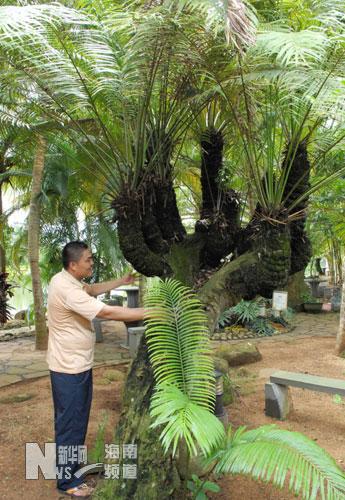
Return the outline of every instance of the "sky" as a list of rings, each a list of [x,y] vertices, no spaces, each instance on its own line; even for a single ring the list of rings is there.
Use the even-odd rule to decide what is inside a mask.
[[[28,209],[21,209],[16,211],[8,218],[8,224],[13,227],[23,224],[26,218],[28,213]],[[15,203],[15,193],[9,186],[3,194],[3,208],[4,212],[10,209]]]

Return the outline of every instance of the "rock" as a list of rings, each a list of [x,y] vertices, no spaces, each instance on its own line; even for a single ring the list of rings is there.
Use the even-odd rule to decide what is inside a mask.
[[[290,276],[288,280],[288,285],[287,289],[288,293],[288,306],[293,308],[299,311],[303,302],[303,298],[302,298],[304,294],[308,293],[309,289],[304,280],[304,270],[296,273]]]
[[[255,345],[249,342],[244,343],[234,344],[220,346],[217,350],[216,348],[214,355],[224,359],[228,362],[229,366],[238,366],[242,365],[256,362],[261,360],[262,356],[261,354]]]
[[[31,327],[25,326],[27,327],[18,328],[14,328],[6,330],[0,330],[0,342],[4,341],[11,340],[18,338],[31,336],[35,335],[35,331],[33,326]]]
[[[14,317],[15,320],[26,320],[27,318],[27,310],[21,310],[17,312]]]
[[[10,329],[26,327],[27,325],[26,321],[25,321],[21,319],[13,319],[15,320],[10,320],[1,327],[1,330],[10,330]]]
[[[122,372],[118,370],[113,369],[109,369],[109,370],[104,371],[103,376],[104,378],[109,380],[110,381],[123,381],[125,377],[125,374]]]
[[[229,366],[227,360],[223,358],[217,357],[213,357],[214,365],[215,365],[215,369],[218,370],[224,374],[227,374],[228,372]]]
[[[94,382],[94,384],[99,385],[107,385],[111,383],[109,379],[103,378],[99,379],[96,379]]]

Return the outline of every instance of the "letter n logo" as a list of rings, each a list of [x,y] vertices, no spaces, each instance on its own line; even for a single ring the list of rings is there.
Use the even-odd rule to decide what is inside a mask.
[[[42,452],[38,444],[39,443],[26,443],[25,456],[26,479],[35,479],[37,480],[39,476],[38,472],[40,468],[43,475],[45,479],[56,479],[56,443],[45,443],[44,455]]]

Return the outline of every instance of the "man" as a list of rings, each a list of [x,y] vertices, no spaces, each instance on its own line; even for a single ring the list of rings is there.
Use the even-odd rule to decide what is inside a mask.
[[[95,335],[91,328],[91,322],[95,317],[104,319],[124,321],[135,321],[144,319],[144,308],[131,308],[106,305],[94,297],[122,285],[132,283],[134,278],[128,275],[116,280],[89,285],[83,283],[83,279],[91,276],[93,271],[93,257],[87,245],[79,240],[68,243],[63,249],[62,254],[63,270],[53,277],[48,287],[48,322],[49,334],[47,360],[49,366],[54,406],[55,439],[57,452],[57,488],[72,497],[89,497],[94,490],[73,474],[80,468],[75,454],[78,446],[84,445],[87,430],[92,397],[92,368],[94,352]]]

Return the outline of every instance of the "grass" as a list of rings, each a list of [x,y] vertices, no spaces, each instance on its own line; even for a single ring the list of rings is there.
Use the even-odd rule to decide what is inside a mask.
[[[23,393],[21,394],[16,394],[0,398],[0,403],[4,404],[8,404],[22,402],[27,401],[36,397],[36,394],[28,393]]]

